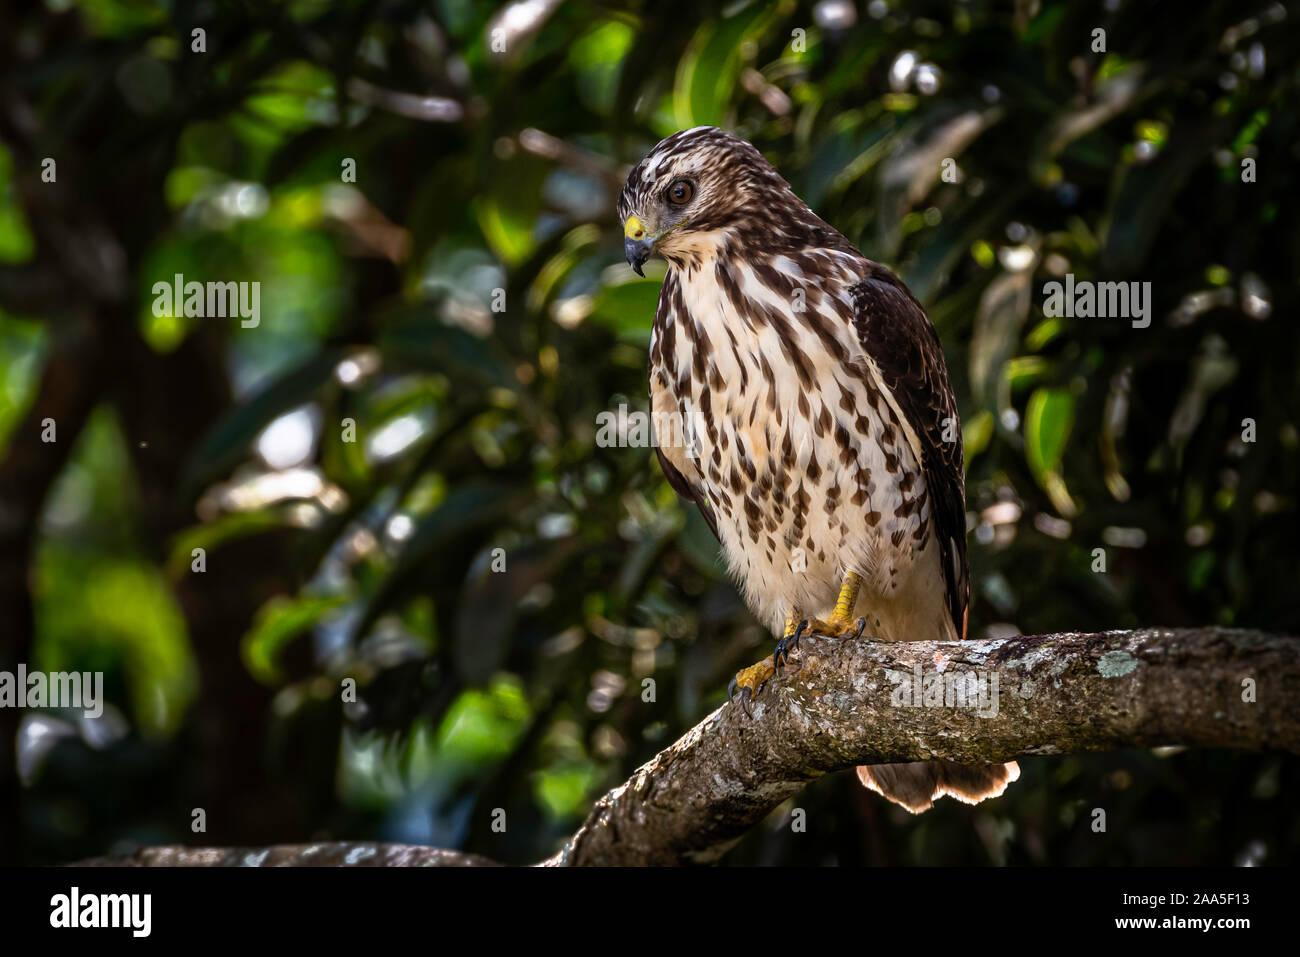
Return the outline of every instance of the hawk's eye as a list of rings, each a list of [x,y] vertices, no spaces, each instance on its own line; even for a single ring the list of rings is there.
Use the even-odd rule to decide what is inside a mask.
[[[676,206],[682,206],[690,202],[694,194],[693,185],[687,179],[679,179],[672,183],[667,190],[667,198],[669,203]]]

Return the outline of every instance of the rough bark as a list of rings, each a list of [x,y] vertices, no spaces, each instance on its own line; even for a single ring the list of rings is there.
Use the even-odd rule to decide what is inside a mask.
[[[368,842],[317,842],[305,844],[290,844],[264,848],[249,847],[197,848],[174,846],[142,848],[128,855],[97,858],[79,862],[78,866],[169,867],[173,866],[250,867],[316,866],[381,867],[412,866],[428,867],[496,866],[494,862],[476,855],[422,846]]]
[[[597,802],[583,826],[546,865],[668,865],[713,862],[780,803],[823,774],[861,764],[943,758],[974,764],[1006,761],[1016,757],[1169,745],[1300,752],[1300,638],[1209,627],[1010,638],[990,641],[889,643],[809,638],[759,696],[750,718],[737,706],[723,705]],[[238,856],[263,851],[163,848],[138,853],[128,863],[208,863],[242,862]],[[958,676],[984,679],[989,698],[961,706],[955,694]],[[368,844],[383,849],[376,862],[417,863],[432,849]],[[276,863],[319,863],[294,859],[300,848],[272,848]],[[940,686],[945,704],[912,705],[914,684],[924,700]],[[334,856],[344,858],[359,845],[341,844]]]
[[[1300,752],[1300,639],[1239,630],[1201,628],[1042,636],[956,643],[811,640],[759,697],[751,721],[737,707],[721,707],[598,802],[580,830],[550,864],[705,864],[716,860],[768,812],[822,774],[859,765],[941,757],[974,764],[1002,762],[1014,757],[1167,745]],[[898,684],[889,674],[912,674],[917,665],[926,673],[972,671],[999,682],[996,715],[958,707],[898,707],[892,702]],[[1243,680],[1254,679],[1254,703],[1243,701]]]

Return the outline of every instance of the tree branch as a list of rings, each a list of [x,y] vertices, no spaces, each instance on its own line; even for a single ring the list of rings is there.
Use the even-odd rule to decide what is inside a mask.
[[[758,696],[752,721],[737,707],[724,705],[599,801],[579,831],[549,863],[562,865],[708,863],[716,860],[769,812],[822,774],[863,764],[943,758],[975,764],[997,763],[1028,754],[1054,754],[1164,745],[1300,751],[1300,639],[1236,630],[1205,628],[1026,637],[957,643],[808,640],[781,675]],[[997,689],[997,708],[900,707],[891,700],[904,684],[889,676],[912,676],[918,666],[924,674],[976,673]],[[1254,703],[1242,701],[1245,678],[1255,681]]]
[[[191,848],[177,845],[139,849],[127,855],[95,858],[79,862],[77,866],[178,867],[208,866],[217,867],[350,866],[379,867],[414,866],[426,867],[497,866],[494,861],[472,854],[429,847],[375,842],[317,842],[308,844],[291,844],[268,847]]]
[[[863,764],[943,758],[974,764],[998,763],[1021,756],[1174,745],[1300,752],[1300,638],[1211,627],[1009,638],[989,641],[892,643],[809,638],[756,700],[753,717],[725,704],[598,801],[581,828],[545,866],[713,863],[774,808],[823,774]],[[241,857],[263,851],[161,848],[136,853],[127,863],[170,863],[184,851],[188,863],[244,863]],[[376,862],[425,863],[421,855],[456,854],[396,845],[335,844],[334,863],[359,847],[382,848]],[[269,849],[279,863],[304,863],[300,845]]]

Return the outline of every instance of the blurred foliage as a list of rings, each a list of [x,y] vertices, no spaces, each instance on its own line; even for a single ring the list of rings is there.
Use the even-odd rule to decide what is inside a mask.
[[[552,853],[598,796],[721,703],[730,673],[771,649],[723,573],[712,536],[663,481],[649,448],[598,446],[599,413],[646,410],[646,349],[662,268],[639,280],[625,265],[614,205],[624,172],[662,136],[697,123],[721,124],[754,141],[820,215],[905,278],[930,312],[944,342],[964,421],[971,523],[971,635],[1217,623],[1294,631],[1300,616],[1295,525],[1300,410],[1295,275],[1300,274],[1297,16],[1275,3],[1206,3],[1193,15],[1176,3],[698,3],[678,15],[641,3],[303,2],[176,8],[143,0],[51,0],[16,20],[27,59],[7,66],[57,146],[97,108],[116,117],[103,171],[132,150],[159,158],[149,248],[133,262],[135,335],[162,357],[214,325],[235,399],[208,434],[188,437],[179,496],[194,521],[166,543],[148,542],[128,435],[107,403],[91,419],[46,506],[32,580],[38,620],[32,659],[44,666],[103,670],[124,731],[109,743],[66,737],[31,777],[28,821],[39,860],[58,860],[128,841],[203,840],[145,784],[159,775],[201,807],[191,774],[205,752],[180,725],[202,726],[202,682],[172,588],[192,574],[193,548],[218,567],[238,541],[288,540],[284,582],[224,651],[274,694],[258,749],[266,775],[299,796],[301,834],[424,841],[521,863]],[[948,801],[915,819],[835,775],[800,795],[809,832],[791,833],[787,806],[729,855],[731,863],[1280,863],[1296,859],[1298,762],[1272,755],[1131,753],[1022,760],[1023,779],[1002,799],[974,809]],[[0,442],[14,443],[57,324],[0,312]],[[1044,317],[1043,284],[1063,277],[1150,282],[1152,324]],[[152,285],[186,279],[261,282],[261,323],[154,315]],[[35,254],[8,153],[0,151],[0,263],[23,263]],[[1092,833],[1091,808],[1108,808],[1110,832]],[[206,29],[206,53],[191,51],[193,28]]]

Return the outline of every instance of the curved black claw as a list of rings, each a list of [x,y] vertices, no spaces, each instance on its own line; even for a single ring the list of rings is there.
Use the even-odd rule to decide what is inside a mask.
[[[804,619],[798,626],[796,630],[792,635],[783,637],[778,641],[773,653],[773,662],[774,668],[780,668],[786,663],[790,651],[799,648],[800,638],[809,625],[809,619]]]
[[[861,638],[865,630],[866,624],[866,617],[860,617],[857,622],[857,632],[852,636],[855,640]]]
[[[742,708],[749,717],[753,717],[752,704],[752,695],[750,687],[740,687],[734,677],[730,683],[728,689],[728,702],[733,704],[738,692]]]

